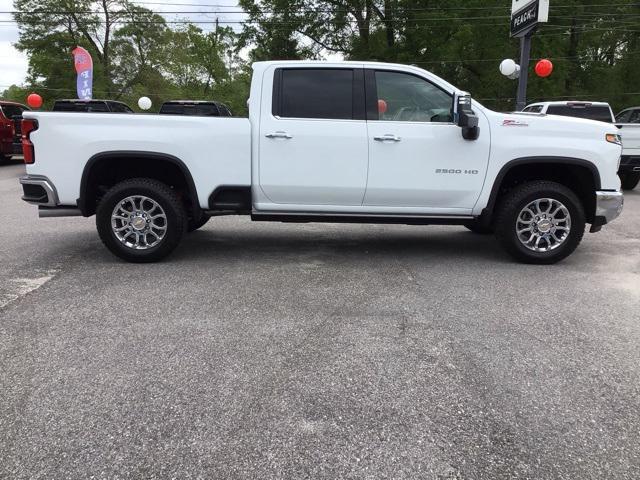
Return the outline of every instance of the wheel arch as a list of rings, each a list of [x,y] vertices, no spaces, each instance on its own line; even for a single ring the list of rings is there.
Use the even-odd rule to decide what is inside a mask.
[[[194,180],[187,166],[181,159],[169,154],[150,151],[134,151],[119,150],[101,152],[94,155],[88,160],[84,167],[81,179],[79,197],[77,203],[80,210],[84,216],[90,216],[95,213],[97,201],[100,195],[100,179],[111,185],[126,179],[143,176],[165,182],[169,185],[183,190],[187,198],[191,212],[197,211],[200,207]]]
[[[482,213],[483,223],[490,224],[493,219],[496,205],[501,195],[517,184],[534,180],[552,180],[571,188],[582,201],[588,221],[592,223],[595,213],[595,192],[601,188],[601,180],[597,166],[592,162],[584,159],[569,157],[543,156],[523,157],[509,161],[502,167],[495,178],[487,204]]]

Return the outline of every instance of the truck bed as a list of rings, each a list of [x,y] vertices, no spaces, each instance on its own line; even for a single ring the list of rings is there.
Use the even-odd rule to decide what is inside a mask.
[[[60,203],[74,206],[79,196],[79,188],[84,167],[95,154],[108,152],[150,152],[173,156],[185,164],[193,177],[201,206],[206,209],[208,196],[218,185],[251,185],[251,137],[249,120],[245,118],[164,116],[148,114],[120,114],[53,112],[30,112],[24,112],[24,117],[40,120],[38,129],[30,135],[37,146],[35,152],[35,163],[27,166],[27,173],[47,176],[58,188]],[[62,151],[65,158],[59,158]]]

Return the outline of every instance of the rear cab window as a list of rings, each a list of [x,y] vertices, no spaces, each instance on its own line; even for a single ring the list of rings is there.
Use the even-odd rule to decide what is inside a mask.
[[[193,104],[183,103],[166,103],[162,105],[159,113],[162,114],[183,115],[190,116],[221,116],[218,107],[212,103]]]
[[[62,101],[54,103],[53,111],[74,112],[85,112],[104,113],[110,111],[106,102],[102,101],[80,101],[76,102]]]
[[[610,108],[607,106],[603,106],[583,104],[576,104],[574,105],[549,105],[547,109],[547,114],[589,119],[600,121],[608,123],[612,123],[612,117]]]
[[[109,107],[110,105],[111,112],[118,113],[134,113],[132,109],[125,104],[120,102],[118,102],[112,101],[114,102],[109,102]]]

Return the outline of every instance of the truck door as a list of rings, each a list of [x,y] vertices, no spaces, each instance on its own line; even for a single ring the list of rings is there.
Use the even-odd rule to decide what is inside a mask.
[[[488,127],[481,123],[481,131],[479,139],[472,141],[463,139],[460,128],[455,124],[453,112],[454,95],[422,77],[408,72],[366,69],[365,73],[368,114],[369,158],[368,182],[364,204],[369,206],[404,207],[422,207],[425,213],[443,212],[450,213],[467,213],[476,203],[482,188],[488,162],[490,143]]]
[[[367,130],[365,111],[363,69],[350,67],[315,67],[270,68],[265,72],[259,130],[259,184],[264,195],[274,204],[361,206],[366,185],[368,159]]]

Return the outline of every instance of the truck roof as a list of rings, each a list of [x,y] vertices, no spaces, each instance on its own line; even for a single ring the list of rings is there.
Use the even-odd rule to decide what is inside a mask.
[[[315,60],[274,60],[270,61],[253,62],[252,67],[256,73],[262,73],[271,66],[293,67],[297,66],[304,67],[311,67],[316,66],[329,68],[333,67],[340,68],[345,66],[381,69],[386,69],[418,73],[426,76],[433,82],[454,92],[468,94],[468,93],[456,87],[440,77],[426,70],[415,65],[367,61],[337,61]]]
[[[609,106],[609,103],[605,102],[590,101],[574,100],[569,100],[567,101],[545,101],[532,103],[527,105],[528,106],[551,105],[575,105],[596,106]]]

